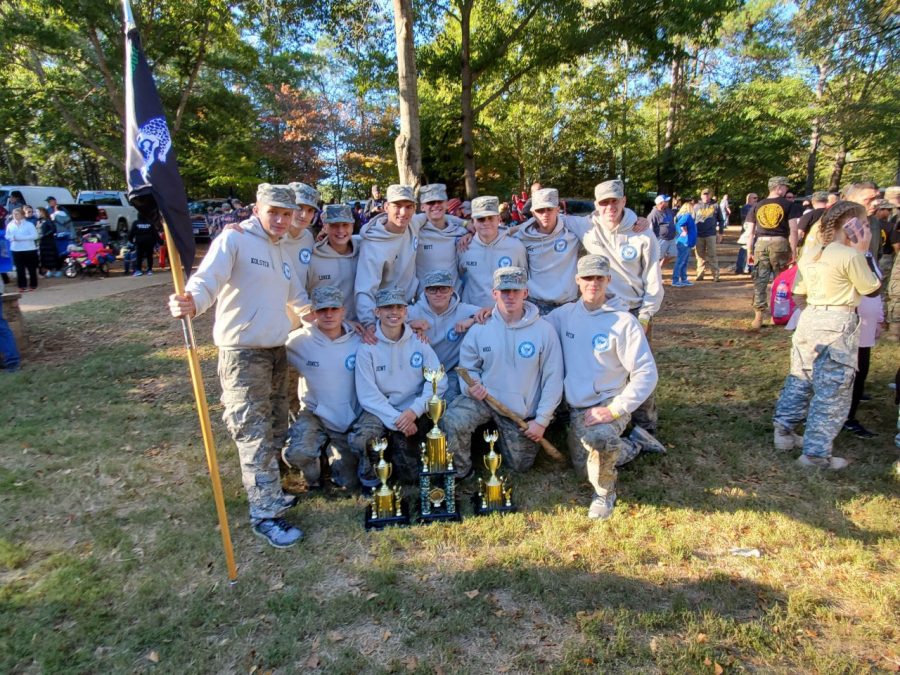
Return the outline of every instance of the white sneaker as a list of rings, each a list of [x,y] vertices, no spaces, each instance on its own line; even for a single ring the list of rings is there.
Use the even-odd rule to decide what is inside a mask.
[[[593,498],[588,513],[588,517],[593,520],[606,520],[611,517],[616,499],[616,492],[609,492],[606,496],[596,495]]]
[[[796,449],[802,449],[803,445],[803,437],[797,434],[792,431],[778,425],[774,425],[774,445],[777,450],[782,450],[786,451]]]
[[[142,272],[138,270],[136,270],[132,275],[133,277],[137,277],[142,276]]]

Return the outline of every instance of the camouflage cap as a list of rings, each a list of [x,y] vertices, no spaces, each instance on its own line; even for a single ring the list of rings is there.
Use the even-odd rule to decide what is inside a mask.
[[[448,198],[445,184],[430,184],[421,187],[419,194],[419,201],[422,205],[428,202],[441,201],[446,201]]]
[[[344,303],[344,299],[343,292],[336,286],[327,285],[313,289],[311,296],[313,307],[316,311],[328,308],[336,308],[343,307]]]
[[[515,266],[509,266],[496,269],[493,275],[493,290],[504,290],[527,289],[527,273],[524,268]]]
[[[306,184],[298,182],[293,182],[288,185],[295,193],[295,200],[298,205],[304,205],[309,206],[318,210],[318,205],[321,198],[319,192],[314,188]]]
[[[413,186],[394,184],[388,187],[386,197],[386,201],[392,203],[404,201],[416,202]]]
[[[789,182],[787,178],[783,176],[776,176],[770,178],[768,182],[768,189],[771,191],[780,186],[789,186]]]
[[[423,287],[427,288],[432,287],[453,287],[453,280],[451,275],[449,272],[442,270],[436,270],[426,273],[423,279]]]
[[[610,267],[608,259],[604,256],[595,254],[590,254],[584,256],[578,260],[577,267],[577,277],[603,276],[611,276]]]
[[[257,203],[263,203],[280,208],[291,209],[293,210],[297,208],[295,203],[294,194],[290,187],[285,185],[275,185],[267,183],[258,185],[256,196]]]
[[[543,188],[536,191],[532,194],[532,199],[531,210],[546,208],[555,208],[559,206],[559,199],[558,190],[551,188]]]
[[[406,306],[408,303],[406,296],[403,290],[397,287],[389,287],[375,292],[376,307],[381,307],[393,305],[402,305]]]
[[[326,204],[323,210],[323,223],[354,223],[355,221],[350,206],[345,204]]]
[[[499,199],[495,196],[481,196],[472,200],[471,207],[473,218],[479,218],[487,216],[499,216]]]
[[[876,203],[875,210],[883,209],[887,209],[891,210],[895,208],[895,205],[885,199],[882,199]]]
[[[813,202],[818,202],[822,203],[827,202],[829,193],[826,191],[817,191],[811,194],[810,200]]]
[[[600,183],[595,186],[595,201],[601,201],[607,199],[620,199],[624,198],[624,185],[622,181],[617,179],[613,179]]]

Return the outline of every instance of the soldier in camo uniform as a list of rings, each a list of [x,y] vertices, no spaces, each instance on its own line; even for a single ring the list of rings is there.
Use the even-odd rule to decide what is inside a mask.
[[[851,402],[852,389],[857,363],[858,333],[858,317],[855,311],[861,295],[877,294],[880,286],[876,265],[869,250],[872,235],[864,208],[854,203],[843,201],[831,206],[820,222],[818,231],[806,245],[816,249],[800,257],[793,294],[807,296],[807,304],[801,315],[792,339],[791,366],[776,405],[773,419],[775,448],[783,451],[801,447],[803,452],[798,461],[802,466],[841,469],[847,466],[847,460],[832,455],[832,444],[847,417]],[[806,419],[806,429],[802,437],[795,433],[795,428]]]
[[[298,313],[308,299],[281,244],[296,209],[294,193],[288,186],[261,184],[258,189],[254,215],[239,226],[240,231],[228,229],[214,240],[209,251],[186,285],[184,295],[170,295],[169,310],[175,318],[202,314],[215,303],[216,311],[213,335],[219,354],[218,371],[222,388],[223,418],[238,449],[244,486],[248,497],[251,524],[255,534],[275,547],[285,548],[302,539],[302,532],[281,517],[293,500],[282,492],[278,459],[287,431],[287,362],[285,344],[291,327],[286,307]]]

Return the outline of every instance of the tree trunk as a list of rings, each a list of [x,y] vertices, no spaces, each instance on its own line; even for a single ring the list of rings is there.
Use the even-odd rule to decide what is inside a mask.
[[[463,148],[464,176],[466,198],[470,200],[478,195],[476,175],[476,167],[474,155],[474,133],[475,115],[473,105],[473,85],[474,75],[471,65],[471,25],[470,21],[473,4],[473,0],[465,0],[460,7],[461,39],[461,132]]]
[[[418,187],[423,181],[418,93],[417,88],[417,73],[414,46],[412,0],[393,0],[399,86],[400,132],[395,142],[400,184]]]
[[[829,191],[834,192],[839,192],[842,175],[846,163],[847,149],[847,140],[842,140],[841,144],[835,156],[834,164],[829,185]]]
[[[670,68],[671,72],[671,85],[665,131],[665,138],[663,152],[662,172],[666,190],[670,195],[674,189],[674,150],[676,143],[675,126],[680,92],[683,75],[681,59],[679,58],[672,61]]]
[[[815,173],[817,161],[817,154],[821,136],[821,128],[822,122],[820,106],[822,101],[827,73],[827,64],[820,64],[816,66],[818,74],[817,84],[815,93],[816,97],[815,103],[816,107],[816,114],[813,120],[810,141],[810,147],[807,162],[807,171],[805,189],[805,194],[809,195],[815,190]]]

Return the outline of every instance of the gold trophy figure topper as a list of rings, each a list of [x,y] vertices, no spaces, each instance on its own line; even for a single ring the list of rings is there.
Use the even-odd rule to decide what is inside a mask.
[[[426,434],[427,448],[427,464],[430,471],[443,471],[448,469],[448,463],[446,437],[440,429],[438,424],[446,409],[446,401],[438,397],[438,384],[445,376],[445,371],[442,364],[438,369],[423,367],[423,374],[425,379],[432,384],[433,393],[427,402],[427,414],[433,423],[432,429]]]

